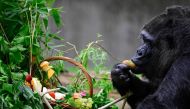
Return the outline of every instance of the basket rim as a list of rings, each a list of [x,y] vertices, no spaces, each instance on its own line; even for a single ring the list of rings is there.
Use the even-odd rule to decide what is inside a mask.
[[[48,57],[44,59],[44,60],[40,62],[40,64],[45,61],[49,61],[62,60],[70,63],[76,66],[82,71],[86,78],[88,82],[89,88],[89,95],[92,96],[93,94],[93,89],[92,78],[87,71],[83,66],[82,64],[76,61],[71,58],[63,56],[50,56],[52,57]]]

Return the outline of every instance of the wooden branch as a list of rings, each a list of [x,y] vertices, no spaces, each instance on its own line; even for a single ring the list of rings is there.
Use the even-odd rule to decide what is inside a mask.
[[[115,100],[114,101],[107,104],[97,109],[106,109],[111,106],[122,100],[127,98],[128,96],[128,94],[127,94],[123,96],[122,97]]]

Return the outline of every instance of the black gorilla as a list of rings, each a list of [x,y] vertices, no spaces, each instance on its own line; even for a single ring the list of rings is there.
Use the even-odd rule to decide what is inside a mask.
[[[114,66],[111,72],[112,81],[113,85],[118,91],[122,96],[131,91],[133,94],[127,98],[127,100],[132,109],[190,109],[190,9],[187,7],[173,6],[168,8],[162,13],[154,18],[147,24],[143,28],[140,34],[143,41],[143,45],[139,47],[135,56],[131,60],[138,66],[134,69],[130,69],[127,65],[119,63]],[[133,73],[142,73],[149,81],[143,81],[136,77]]]

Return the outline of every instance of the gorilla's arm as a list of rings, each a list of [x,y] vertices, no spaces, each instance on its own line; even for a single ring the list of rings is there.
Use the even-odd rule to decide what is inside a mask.
[[[189,101],[190,93],[189,94],[190,90],[190,68],[189,69],[190,61],[190,57],[184,57],[179,59],[175,62],[167,73],[165,77],[159,87],[155,92],[154,94],[148,96],[138,105],[137,109],[158,109],[159,106],[159,109],[190,109]]]

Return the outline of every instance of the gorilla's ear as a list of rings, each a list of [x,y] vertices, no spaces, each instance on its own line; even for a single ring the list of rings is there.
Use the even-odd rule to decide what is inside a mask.
[[[183,7],[181,6],[170,6],[172,7],[167,7],[166,12],[167,15],[173,17],[181,18],[185,17],[185,11]]]

